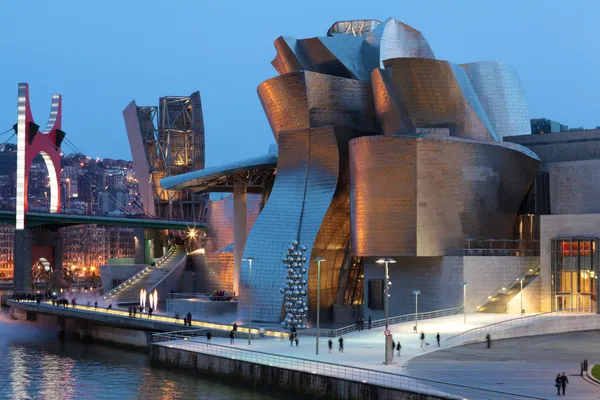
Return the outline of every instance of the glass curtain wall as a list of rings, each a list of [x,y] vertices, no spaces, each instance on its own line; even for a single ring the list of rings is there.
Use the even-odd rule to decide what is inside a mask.
[[[558,238],[552,240],[551,254],[552,258],[551,272],[552,304],[552,310],[572,309],[572,308],[596,310],[597,305],[598,265],[598,238]]]

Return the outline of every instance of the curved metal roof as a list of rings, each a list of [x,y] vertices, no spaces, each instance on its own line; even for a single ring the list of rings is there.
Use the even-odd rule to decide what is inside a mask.
[[[171,190],[178,189],[191,189],[196,188],[196,191],[203,191],[198,189],[207,187],[230,176],[250,171],[275,169],[277,165],[278,153],[271,152],[263,155],[213,167],[206,168],[202,170],[194,171],[161,179],[160,183],[163,188]]]

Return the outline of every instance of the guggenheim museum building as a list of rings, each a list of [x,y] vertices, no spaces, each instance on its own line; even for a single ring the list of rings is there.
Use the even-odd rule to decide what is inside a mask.
[[[516,70],[501,62],[474,62],[458,64],[438,58],[421,32],[391,17],[383,22],[375,20],[344,21],[333,24],[324,36],[301,39],[284,36],[275,39],[276,56],[271,63],[278,74],[258,85],[258,94],[276,143],[265,155],[161,179],[161,185],[168,189],[186,189],[196,193],[233,193],[209,204],[208,243],[202,262],[207,291],[216,287],[235,291],[239,299],[237,313],[245,321],[252,306],[252,320],[279,324],[285,317],[285,295],[280,292],[289,275],[282,261],[292,240],[305,247],[305,290],[309,324],[316,319],[318,281],[320,285],[320,321],[353,321],[358,317],[383,318],[385,289],[389,285],[389,315],[400,315],[415,312],[415,290],[419,293],[419,312],[461,307],[466,297],[468,312],[515,312],[516,298],[524,295],[527,313],[579,305],[595,306],[597,286],[593,278],[596,261],[589,261],[587,289],[574,281],[583,279],[582,267],[563,276],[570,281],[569,303],[556,297],[566,289],[557,283],[548,247],[547,266],[540,264],[540,210],[545,207],[548,184],[539,155],[514,138],[531,137],[531,125],[524,90]],[[594,253],[595,241],[573,245],[570,233],[568,249],[571,255],[577,245]],[[381,258],[390,260],[388,280]],[[321,257],[320,278],[315,260]]]

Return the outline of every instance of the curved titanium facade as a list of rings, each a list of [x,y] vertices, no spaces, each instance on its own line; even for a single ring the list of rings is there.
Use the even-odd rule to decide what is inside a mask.
[[[444,256],[447,248],[457,248],[465,238],[512,238],[518,209],[529,189],[539,168],[539,160],[521,147],[502,143],[430,135],[424,138],[400,136],[377,136],[357,138],[350,142],[351,209],[352,221],[352,249],[356,256]]]
[[[460,65],[465,70],[480,101],[500,141],[504,136],[526,135],[532,134],[525,92],[516,69],[506,64],[499,62],[478,62]]]
[[[366,37],[363,43],[363,53],[365,66],[369,72],[376,68],[383,68],[383,62],[388,59],[397,58],[421,58],[436,59],[427,41],[419,31],[403,23],[392,18],[389,18],[370,32]]]
[[[384,134],[388,135],[399,134],[414,134],[418,128],[449,128],[450,135],[492,140],[495,136],[471,85],[461,69],[456,72],[450,62],[431,59],[417,58],[397,58],[384,61],[385,69],[375,69],[372,74],[375,106]]]
[[[321,308],[330,309],[336,298],[341,265],[349,242],[350,224],[348,154],[348,141],[365,133],[345,128],[323,127],[312,129],[282,132],[280,139],[279,167],[272,193],[265,207],[259,216],[247,240],[243,258],[254,257],[258,259],[253,262],[252,290],[253,318],[263,321],[279,321],[283,297],[279,292],[285,281],[286,272],[281,261],[291,240],[297,240],[308,248],[304,255],[310,262],[320,256],[328,260],[321,265]],[[316,309],[316,269],[313,262],[305,263],[308,273],[308,299],[310,318],[314,317]],[[240,298],[238,313],[242,318],[247,315],[249,272],[244,266],[241,273]]]
[[[375,131],[377,125],[373,103],[371,85],[357,80],[343,78],[311,72],[305,71],[287,74],[270,79],[260,84],[258,88],[258,94],[277,142],[280,131],[314,128],[325,126],[346,126],[369,131]]]
[[[242,319],[247,318],[249,305],[253,310],[253,320],[279,322],[283,298],[279,291],[285,281],[286,272],[281,261],[291,240],[297,240],[310,249],[305,253],[306,259],[311,260],[311,248],[336,189],[338,172],[338,163],[332,161],[332,152],[337,155],[335,137],[329,128],[282,132],[279,141],[278,169],[273,189],[268,201],[258,218],[246,241],[243,258],[257,258],[253,263],[252,288],[249,287],[249,273],[247,264],[241,268],[238,314]],[[253,292],[251,305],[249,290]]]

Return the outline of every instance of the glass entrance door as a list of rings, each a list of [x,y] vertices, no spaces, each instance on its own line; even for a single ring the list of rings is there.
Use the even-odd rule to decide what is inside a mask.
[[[560,310],[568,309],[572,308],[571,305],[571,294],[560,294],[555,296],[555,310],[559,311]]]
[[[581,294],[579,295],[578,296],[578,306],[579,310],[584,311],[588,311],[592,308],[591,295]]]

